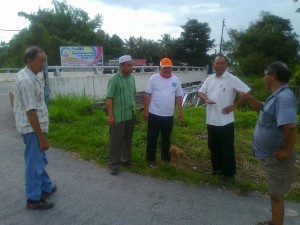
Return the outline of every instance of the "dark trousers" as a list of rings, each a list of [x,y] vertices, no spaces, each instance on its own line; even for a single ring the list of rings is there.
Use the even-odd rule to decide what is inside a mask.
[[[134,130],[135,118],[133,115],[132,119],[125,121],[117,123],[113,126],[110,127],[110,135],[109,152],[109,156],[108,163],[110,168],[114,169],[119,167],[120,160],[122,155],[124,161],[130,160],[131,155],[132,143],[132,138]]]
[[[210,149],[211,157],[212,169],[215,171],[221,170],[222,174],[229,177],[233,177],[236,173],[236,165],[234,145],[234,123],[231,123],[224,126],[219,126],[207,125],[208,137],[208,148]]]
[[[152,162],[156,161],[156,154],[157,142],[159,134],[160,131],[161,133],[161,142],[162,140],[161,149],[161,160],[168,161],[170,160],[169,154],[170,144],[170,137],[172,130],[174,122],[174,120],[173,116],[169,116],[165,117],[149,113],[148,120],[147,137],[146,158],[148,162]]]

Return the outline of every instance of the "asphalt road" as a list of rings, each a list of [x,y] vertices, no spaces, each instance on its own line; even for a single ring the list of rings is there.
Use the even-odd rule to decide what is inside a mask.
[[[15,128],[12,111],[9,105],[8,94],[10,83],[0,83],[0,225],[123,225],[127,224],[132,225],[253,225],[260,221],[265,221],[271,217],[268,197],[257,193],[253,193],[247,196],[241,196],[223,189],[209,186],[193,187],[178,183],[151,178],[122,171],[118,176],[111,176],[106,167],[100,167],[91,163],[73,158],[71,154],[63,150],[52,148],[48,151],[49,157],[49,163],[47,170],[58,188],[57,192],[50,198],[55,204],[53,209],[42,211],[34,211],[26,209],[26,200],[24,192],[24,175],[23,144],[20,137]],[[300,204],[292,202],[286,202],[286,214],[285,225],[300,225]]]

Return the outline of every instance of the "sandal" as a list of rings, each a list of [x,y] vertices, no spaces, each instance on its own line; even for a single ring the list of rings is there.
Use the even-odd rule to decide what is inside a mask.
[[[273,225],[272,221],[267,221],[265,222],[260,222],[256,225]]]

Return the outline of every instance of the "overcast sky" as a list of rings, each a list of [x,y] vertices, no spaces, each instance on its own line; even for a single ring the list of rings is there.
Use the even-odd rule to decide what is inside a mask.
[[[293,0],[162,0],[153,0],[149,1],[139,0],[67,0],[67,4],[76,8],[80,8],[89,13],[91,18],[98,13],[103,16],[103,24],[102,29],[110,35],[116,34],[124,40],[132,36],[141,37],[148,39],[159,40],[163,34],[170,34],[171,37],[178,38],[182,30],[181,26],[185,24],[190,19],[196,19],[200,22],[207,22],[212,30],[211,35],[211,39],[215,39],[215,45],[220,43],[223,19],[225,19],[225,28],[223,37],[226,41],[226,37],[227,30],[233,28],[239,30],[244,30],[249,27],[250,22],[254,22],[259,19],[259,15],[261,11],[268,11],[272,14],[290,20],[295,32],[300,36],[300,13],[296,13],[295,10],[300,7],[300,1],[294,4]],[[17,13],[21,11],[28,13],[36,12],[40,8],[53,8],[51,4],[51,0],[8,0],[0,9],[0,41],[8,42],[16,32],[6,31],[2,29],[11,30],[19,30],[28,26],[29,22],[22,17],[18,17]]]

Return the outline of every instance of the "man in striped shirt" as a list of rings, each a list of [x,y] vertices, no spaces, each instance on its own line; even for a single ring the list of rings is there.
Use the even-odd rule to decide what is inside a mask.
[[[110,128],[109,158],[108,160],[110,175],[117,175],[118,173],[120,160],[122,155],[122,161],[123,165],[130,166],[134,164],[131,160],[132,137],[133,135],[135,119],[135,107],[136,109],[134,98],[136,91],[135,79],[131,74],[133,70],[133,63],[132,59],[130,55],[125,55],[119,58],[119,65],[120,63],[119,71],[109,80],[107,88],[106,102],[108,115],[108,121]]]
[[[24,60],[26,64],[25,68],[19,71],[13,87],[13,109],[16,123],[16,127],[18,131],[22,136],[25,147],[24,158],[25,156],[25,188],[27,200],[27,209],[48,209],[53,207],[54,203],[48,203],[44,200],[51,194],[56,191],[56,186],[52,184],[52,182],[45,169],[46,165],[48,164],[46,151],[49,149],[49,145],[45,135],[48,132],[49,120],[47,107],[45,103],[42,83],[37,74],[43,70],[46,60],[46,56],[43,50],[37,47],[30,47],[25,51]]]

